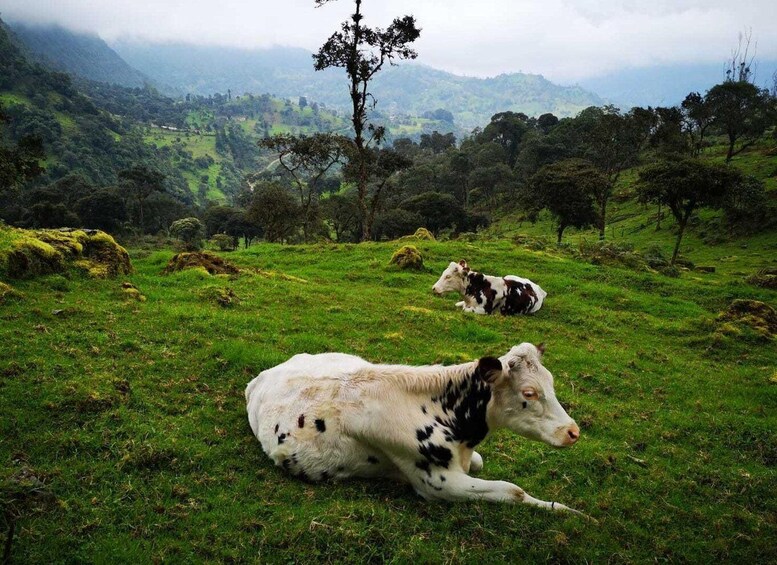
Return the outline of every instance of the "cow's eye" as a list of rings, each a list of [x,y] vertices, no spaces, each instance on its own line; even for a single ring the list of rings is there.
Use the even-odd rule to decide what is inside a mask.
[[[533,400],[537,398],[537,394],[534,390],[528,389],[522,391],[523,397],[529,400]]]

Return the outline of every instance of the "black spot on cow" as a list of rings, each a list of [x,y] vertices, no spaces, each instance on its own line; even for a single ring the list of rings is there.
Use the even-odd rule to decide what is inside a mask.
[[[289,471],[290,467],[290,460],[288,459],[284,459],[282,462],[282,466],[284,470]]]
[[[326,425],[324,420],[322,419],[316,419],[314,423],[317,430],[322,433],[326,431]]]
[[[424,428],[416,429],[417,440],[420,442],[427,440],[432,434],[434,429],[434,425],[429,425]]]
[[[430,443],[424,443],[419,446],[418,451],[430,464],[440,467],[447,468],[452,458],[452,451],[446,447]]]
[[[379,462],[378,458],[372,455],[369,455],[367,458],[367,462],[371,464],[378,464]]]
[[[284,432],[277,437],[279,446],[280,445],[283,444],[287,436]]]
[[[473,297],[479,305],[482,305],[484,309],[488,314],[492,313],[497,293],[495,289],[492,288],[491,284],[482,273],[472,272],[467,275],[468,283],[465,292],[465,294]]]
[[[311,482],[310,478],[304,470],[299,470],[297,474],[296,473],[296,477],[305,482]]]
[[[291,459],[294,465],[296,465],[298,462],[297,455],[298,454],[294,453],[291,455]]]
[[[305,421],[305,417],[304,414],[301,414],[298,418],[298,427],[303,429]]]
[[[427,414],[427,409],[425,405],[422,405],[421,408],[423,414]]]
[[[329,473],[326,471],[322,471],[320,479],[323,481],[325,481],[329,479]]]
[[[529,313],[536,303],[538,298],[534,288],[529,284],[509,279],[504,279],[504,283],[506,288],[504,303],[500,311],[503,315],[522,314]]]
[[[486,409],[491,397],[491,386],[485,379],[497,369],[497,363],[501,371],[501,363],[496,358],[485,358],[480,361],[484,364],[483,370],[478,366],[472,373],[456,384],[449,381],[443,393],[436,398],[444,413],[444,417],[436,416],[435,421],[440,424],[446,441],[464,443],[469,447],[473,447],[482,441],[488,433],[488,426],[486,422]]]
[[[523,409],[526,409],[528,405],[528,402],[527,401],[523,401],[522,404]]]
[[[425,484],[426,484],[432,488],[437,491],[441,491],[443,490],[442,487],[438,487],[431,482],[430,480],[426,479],[424,480]]]
[[[441,482],[445,482],[447,480],[445,476],[446,475],[441,474],[440,476],[440,480]]]
[[[431,463],[427,460],[416,461],[416,467],[426,472],[428,474],[427,475],[431,476],[430,464]]]
[[[279,425],[277,422],[274,429],[274,432],[276,435],[279,429]]]

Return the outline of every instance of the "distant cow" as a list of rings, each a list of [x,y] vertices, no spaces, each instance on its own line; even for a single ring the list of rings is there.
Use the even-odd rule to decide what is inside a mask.
[[[437,295],[457,290],[465,299],[455,304],[466,312],[472,312],[480,314],[490,314],[497,310],[504,315],[521,314],[531,314],[539,311],[547,294],[544,290],[530,280],[511,275],[500,277],[485,275],[471,270],[463,259],[458,264],[452,261],[432,288]]]
[[[554,510],[572,510],[561,504],[534,499],[513,483],[472,478],[468,473],[483,468],[483,458],[473,449],[494,429],[507,428],[523,436],[558,447],[570,446],[578,440],[580,430],[555,397],[552,374],[540,363],[544,347],[523,343],[499,358],[490,357],[454,366],[375,365],[355,356],[340,353],[298,354],[279,366],[264,371],[249,383],[245,391],[249,423],[267,455],[280,467],[307,482],[354,477],[398,479],[410,483],[417,493],[428,499],[460,500],[477,499],[500,502],[524,503]]]

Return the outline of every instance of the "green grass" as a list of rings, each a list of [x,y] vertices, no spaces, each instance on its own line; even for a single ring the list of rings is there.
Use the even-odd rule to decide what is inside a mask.
[[[777,293],[743,284],[737,275],[716,273],[715,284],[687,276],[679,279],[591,265],[540,252],[530,252],[503,241],[480,243],[418,243],[429,271],[413,275],[386,267],[397,244],[283,246],[264,244],[223,256],[243,267],[258,267],[275,275],[244,274],[235,278],[211,277],[195,272],[159,275],[173,251],[134,251],[135,274],[127,277],[147,298],[146,302],[126,301],[119,280],[45,278],[11,283],[26,297],[0,306],[0,481],[26,469],[44,482],[54,501],[30,506],[19,521],[12,557],[18,562],[270,561],[525,562],[772,561],[777,553],[777,499],[774,495],[777,436],[777,348],[745,328],[714,337],[716,316],[735,298],[753,298],[777,304]],[[269,461],[247,425],[243,389],[251,377],[299,352],[341,351],[388,363],[453,363],[503,352],[520,341],[547,342],[546,365],[555,375],[557,394],[583,429],[580,444],[561,451],[499,431],[481,445],[485,478],[512,481],[539,498],[560,501],[595,517],[599,524],[517,505],[426,503],[400,483],[359,481],[310,485],[289,477]],[[550,293],[544,309],[530,317],[470,317],[454,308],[455,297],[435,298],[429,290],[446,264],[463,256],[486,272],[519,274],[537,281]],[[201,297],[213,285],[231,287],[242,301],[225,309]]]

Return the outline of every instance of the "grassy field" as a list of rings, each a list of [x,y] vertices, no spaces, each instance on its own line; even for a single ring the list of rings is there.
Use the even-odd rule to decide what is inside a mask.
[[[428,271],[405,273],[386,266],[398,243],[304,246],[256,245],[224,256],[242,267],[262,269],[227,278],[196,271],[160,275],[173,251],[131,250],[136,272],[119,280],[90,280],[56,275],[12,284],[24,297],[0,302],[0,496],[21,490],[13,555],[15,562],[267,561],[272,562],[510,562],[555,560],[568,562],[725,561],[772,563],[777,555],[777,415],[777,349],[774,341],[745,326],[721,326],[715,319],[736,297],[777,303],[777,293],[744,284],[738,275],[717,272],[714,279],[685,276],[678,279],[587,264],[501,242],[420,243]],[[539,498],[560,501],[595,517],[599,524],[517,505],[426,503],[405,486],[388,482],[302,483],[273,466],[250,431],[245,414],[244,386],[255,374],[300,352],[347,351],[380,363],[454,363],[502,353],[520,341],[547,342],[546,365],[556,376],[556,393],[583,429],[580,443],[562,451],[499,431],[480,446],[486,464],[481,477],[512,481]],[[437,298],[429,290],[445,264],[463,257],[486,272],[519,274],[539,282],[550,294],[542,311],[531,317],[474,317],[454,309],[455,297]],[[128,299],[120,287],[126,279],[148,298],[143,302]],[[231,289],[240,301],[223,308],[214,299],[221,289]]]

